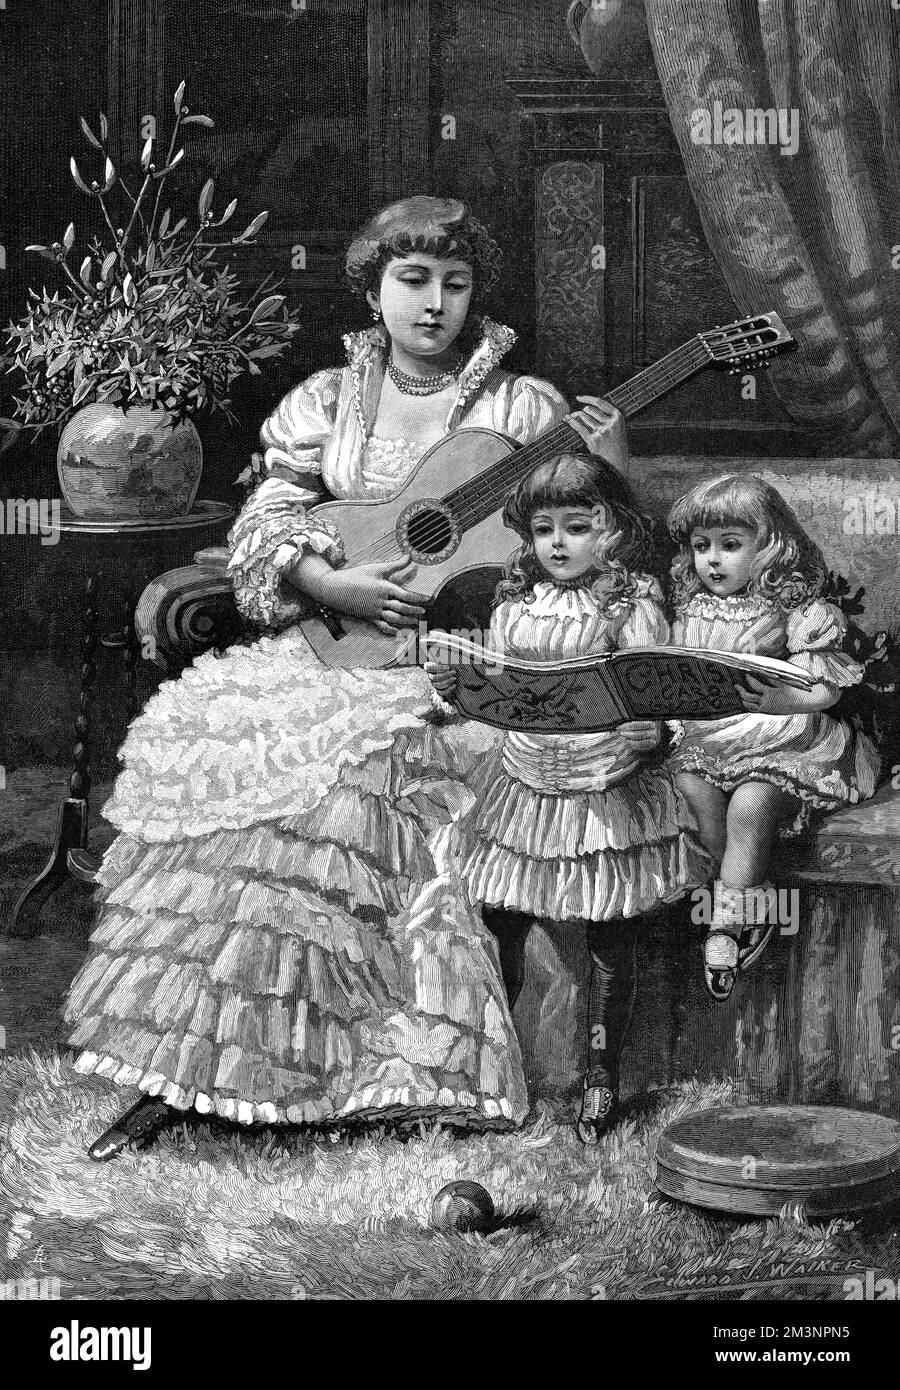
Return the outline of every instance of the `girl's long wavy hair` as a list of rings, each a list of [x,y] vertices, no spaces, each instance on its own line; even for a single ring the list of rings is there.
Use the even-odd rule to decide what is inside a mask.
[[[740,526],[756,533],[757,551],[751,569],[747,590],[774,602],[786,610],[797,608],[821,594],[828,578],[827,565],[820,549],[809,537],[780,493],[755,474],[726,474],[700,483],[676,501],[668,516],[668,530],[680,549],[671,566],[675,607],[680,608],[705,587],[697,574],[691,544],[691,532],[696,528]]]
[[[655,551],[652,521],[642,513],[629,484],[614,467],[593,455],[561,454],[536,468],[520,482],[503,509],[504,523],[519,535],[524,543],[505,565],[505,577],[496,590],[495,606],[503,601],[521,599],[532,601],[535,584],[549,577],[536,556],[530,521],[540,511],[553,507],[581,507],[597,511],[597,539],[593,551],[596,574],[589,586],[602,611],[607,613],[615,604],[635,598],[638,576],[652,572]]]
[[[499,277],[501,253],[498,245],[487,229],[459,199],[417,195],[402,199],[383,208],[362,227],[348,247],[345,270],[347,283],[353,292],[362,297],[370,290],[378,292],[386,265],[396,257],[406,257],[416,252],[439,258],[465,261],[473,270],[473,291],[470,309],[480,309]]]

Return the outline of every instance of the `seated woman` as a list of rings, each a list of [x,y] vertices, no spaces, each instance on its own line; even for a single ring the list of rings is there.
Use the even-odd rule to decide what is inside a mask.
[[[516,338],[511,330],[473,313],[496,280],[499,248],[463,204],[455,200],[414,197],[386,207],[354,239],[346,259],[350,281],[371,307],[376,326],[344,338],[349,364],[316,373],[286,396],[262,430],[265,476],[232,528],[230,567],[241,612],[270,633],[219,658],[208,653],[154,696],[130,729],[122,751],[124,765],[105,813],[121,832],[105,857],[100,876],[101,909],[87,960],[70,987],[65,1013],[80,1073],[101,1075],[145,1093],[88,1151],[102,1161],[187,1110],[241,1122],[343,1124],[350,1118],[439,1117],[464,1123],[507,1124],[522,1120],[527,1104],[518,1049],[499,976],[495,944],[435,857],[443,832],[470,800],[464,784],[494,734],[438,722],[428,680],[417,668],[339,671],[321,663],[293,622],[316,605],[368,620],[387,633],[418,625],[425,609],[407,585],[413,573],[383,565],[342,566],[342,538],[309,506],[324,497],[384,499],[400,487],[426,449],[456,428],[482,425],[526,443],[566,414],[566,403],[550,384],[497,366]],[[566,417],[594,451],[622,463],[622,418],[606,403],[584,397],[584,408]]]

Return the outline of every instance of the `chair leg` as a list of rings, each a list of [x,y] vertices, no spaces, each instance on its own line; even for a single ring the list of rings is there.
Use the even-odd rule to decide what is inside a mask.
[[[86,851],[88,836],[88,801],[81,798],[68,798],[60,803],[54,845],[48,862],[39,875],[26,887],[13,908],[9,918],[8,933],[11,937],[26,938],[33,936],[38,929],[40,913],[46,903],[69,876],[69,853]]]

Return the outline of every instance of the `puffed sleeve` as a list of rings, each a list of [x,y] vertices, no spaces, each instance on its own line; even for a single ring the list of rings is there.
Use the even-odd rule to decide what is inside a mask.
[[[305,553],[321,553],[332,566],[343,560],[343,543],[334,527],[307,509],[321,497],[309,484],[319,472],[321,449],[334,424],[340,377],[340,370],[317,373],[288,394],[262,426],[261,437],[265,449],[264,470],[268,475],[247,501],[228,536],[232,552],[229,567],[239,610],[248,620],[267,627],[282,628],[309,611],[309,601],[283,578],[286,569]]]
[[[342,373],[340,367],[317,372],[287,394],[270,417],[264,423],[261,430],[261,441],[265,447],[264,468],[269,473],[277,467],[299,475],[319,473],[321,448],[334,426]]]
[[[790,611],[786,625],[786,637],[790,661],[807,671],[821,683],[843,688],[857,684],[863,679],[864,667],[840,649],[846,630],[846,620],[842,612],[834,605],[816,598],[804,607]]]
[[[510,390],[505,421],[497,422],[497,428],[522,444],[527,443],[559,421],[570,411],[564,398],[551,383],[531,376],[516,377]]]
[[[663,593],[657,580],[650,576],[639,576],[638,581],[638,590],[635,598],[629,601],[627,611],[618,633],[618,647],[666,646],[670,642],[670,628],[663,609]]]

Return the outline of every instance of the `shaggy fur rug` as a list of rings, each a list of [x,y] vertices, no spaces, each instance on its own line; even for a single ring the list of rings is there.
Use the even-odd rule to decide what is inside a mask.
[[[897,1270],[895,1230],[888,1219],[808,1225],[796,1209],[769,1220],[730,1218],[673,1203],[654,1191],[652,1154],[662,1126],[691,1110],[730,1101],[730,1087],[693,1084],[654,1094],[622,1120],[594,1150],[582,1147],[572,1130],[545,1116],[516,1133],[459,1136],[436,1127],[402,1137],[373,1131],[350,1138],[196,1123],[167,1130],[152,1146],[98,1166],[87,1159],[84,1147],[138,1095],[97,1078],[75,1076],[69,1055],[50,1050],[8,1054],[0,1063],[0,1268],[5,1279],[58,1277],[62,1299],[576,1300],[666,1298],[843,1299],[843,1280],[861,1269]],[[437,1232],[430,1223],[431,1199],[440,1186],[459,1177],[481,1181],[494,1199],[497,1218],[486,1235]]]

